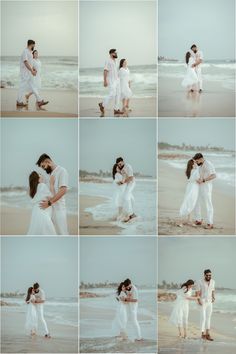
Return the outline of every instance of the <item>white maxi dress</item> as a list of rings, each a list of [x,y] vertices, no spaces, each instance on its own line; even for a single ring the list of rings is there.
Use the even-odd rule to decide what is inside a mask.
[[[35,295],[31,294],[29,301],[29,303],[27,303],[27,309],[26,318],[25,329],[27,334],[31,335],[33,331],[35,333],[37,332],[38,324],[38,320],[37,316],[36,307],[33,302],[36,300]]]
[[[114,336],[118,336],[122,333],[121,332],[125,333],[127,324],[127,304],[122,302],[121,300],[123,297],[123,299],[127,298],[127,294],[123,291],[122,290],[120,294],[117,298],[121,301],[118,301],[118,303],[115,318],[112,323],[112,332]]]
[[[174,307],[171,314],[170,318],[170,322],[177,327],[188,327],[189,305],[190,300],[186,299],[191,296],[193,290],[189,289],[186,293],[186,287],[181,288],[183,289],[178,290],[177,295],[177,299],[175,300]]]
[[[180,217],[185,217],[189,215],[194,209],[196,205],[198,199],[199,193],[199,185],[196,181],[200,178],[199,167],[192,169],[190,177],[188,181],[183,202],[181,206],[179,211]]]

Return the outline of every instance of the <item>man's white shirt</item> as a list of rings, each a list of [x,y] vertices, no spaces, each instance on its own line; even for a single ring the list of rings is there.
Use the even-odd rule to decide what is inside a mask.
[[[201,165],[199,169],[200,177],[203,179],[205,179],[209,177],[210,175],[215,174],[216,174],[215,168],[213,164],[209,161],[208,160],[204,160],[203,164]],[[207,183],[212,183],[212,181],[208,181]]]
[[[108,84],[111,85],[116,81],[118,80],[118,72],[116,60],[109,58],[106,62],[104,68],[104,70],[108,71],[108,77],[107,75],[108,80]]]
[[[205,281],[205,279],[201,279],[197,284],[197,291],[200,291],[200,295],[201,299],[207,302],[211,302],[212,300],[212,292],[215,291],[215,282],[212,278],[210,281],[210,282]]]
[[[27,48],[25,48],[22,53],[22,54],[20,58],[20,74],[21,78],[25,79],[29,79],[32,74],[31,73],[25,65],[25,61],[29,61],[28,62],[32,67],[33,59],[32,51],[31,51]]]
[[[39,292],[34,294],[36,295],[35,296],[36,300],[40,300],[45,301],[46,300],[45,295],[45,293],[43,289],[39,288]]]
[[[58,193],[59,189],[62,187],[67,187],[68,189],[68,173],[65,168],[61,167],[62,166],[58,166],[53,170],[54,171],[50,174],[55,177],[54,188],[55,188],[55,192]],[[64,195],[52,206],[56,209],[64,209],[66,205],[65,202],[65,195]]]
[[[123,168],[121,170],[122,177],[123,175],[125,178],[130,177],[134,177],[133,169],[132,169],[131,165],[127,164],[125,164]]]

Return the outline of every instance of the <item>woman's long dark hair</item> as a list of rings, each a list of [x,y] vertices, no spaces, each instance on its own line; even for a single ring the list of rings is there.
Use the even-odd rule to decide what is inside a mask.
[[[187,164],[186,172],[185,173],[188,179],[190,178],[191,172],[193,168],[194,164],[194,160],[192,159],[190,159]]]
[[[112,169],[112,173],[113,181],[115,179],[115,175],[117,171],[117,164],[114,164]]]
[[[32,199],[34,197],[37,191],[37,189],[39,182],[39,174],[35,171],[34,171],[30,174],[29,179],[29,193]]]
[[[28,290],[27,294],[26,299],[25,301],[28,302],[32,293],[33,287],[29,287]]]
[[[186,288],[185,294],[188,290],[188,288],[190,285],[194,285],[194,281],[191,279],[188,280],[184,283],[181,285],[181,290],[183,287],[187,287]]]
[[[124,61],[127,59],[122,59],[120,60],[119,69],[123,67]]]
[[[189,52],[187,52],[185,56],[186,65],[187,63],[188,65],[189,60],[191,56],[191,53]]]
[[[124,284],[125,283],[121,282],[118,287],[117,290],[117,295],[119,296],[122,290],[122,288]]]

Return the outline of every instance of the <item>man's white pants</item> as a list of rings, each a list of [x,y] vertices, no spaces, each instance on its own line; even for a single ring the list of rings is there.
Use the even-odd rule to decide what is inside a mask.
[[[108,107],[111,100],[114,100],[114,109],[117,110],[119,109],[120,105],[120,82],[118,78],[117,80],[112,83],[108,86],[109,91],[108,95],[104,98],[103,103],[103,107],[106,108]]]
[[[128,183],[124,192],[124,203],[123,208],[125,212],[126,213],[130,216],[131,215],[134,213],[134,198],[132,192],[135,186],[135,181]]]
[[[212,313],[213,307],[212,302],[207,302],[203,301],[202,303],[201,310],[200,318],[201,326],[201,331],[204,332],[207,330],[210,330],[211,320]]]
[[[33,92],[34,96],[35,95],[37,102],[43,101],[40,95],[39,94],[38,90],[32,83],[31,79],[29,78],[21,78],[20,81],[18,92],[17,100],[20,104],[21,103],[24,101],[25,95],[26,93]]]
[[[195,220],[200,221],[202,220],[201,207],[201,201],[203,201],[205,205],[207,213],[207,224],[213,224],[213,219],[214,211],[212,201],[212,183],[206,182],[207,183],[202,183],[199,187],[199,194],[198,198],[194,211]]]
[[[198,85],[199,89],[203,90],[201,89],[203,89],[203,84],[202,73],[201,68],[196,68],[196,71],[198,79]]]
[[[141,339],[141,331],[139,323],[137,317],[138,303],[130,303],[130,318],[132,325],[134,329],[135,335],[135,339]]]
[[[69,235],[67,223],[67,218],[66,209],[55,209],[53,206],[52,221],[55,227],[56,231],[58,235]]]
[[[48,329],[47,324],[44,318],[43,305],[44,304],[37,304],[36,306],[35,304],[37,313],[39,319],[43,326],[44,332],[44,334],[48,334],[49,333]]]

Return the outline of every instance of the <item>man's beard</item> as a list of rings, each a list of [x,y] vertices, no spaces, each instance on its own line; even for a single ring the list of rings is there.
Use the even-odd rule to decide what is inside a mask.
[[[116,59],[117,59],[118,56],[117,55],[113,55],[113,58]]]
[[[119,169],[122,170],[124,168],[124,164],[123,166],[120,166]]]
[[[52,173],[52,169],[49,165],[46,169],[45,167],[45,170],[47,174],[51,174]]]
[[[202,161],[201,163],[197,163],[198,167],[199,166],[203,165]]]

